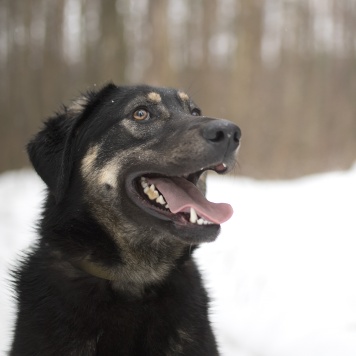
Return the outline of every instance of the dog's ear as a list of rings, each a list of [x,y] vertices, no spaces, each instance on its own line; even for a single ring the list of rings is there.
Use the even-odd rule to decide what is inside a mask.
[[[103,88],[98,92],[90,91],[73,101],[71,105],[67,107],[63,107],[62,111],[57,114],[46,121],[43,128],[29,143],[27,147],[27,151],[31,162],[38,174],[47,185],[50,191],[54,196],[57,202],[60,202],[68,186],[73,164],[73,155],[75,147],[75,138],[80,130],[80,126],[90,115],[91,110],[95,108],[98,102],[102,102],[112,91],[118,88],[114,84],[110,83]]]
[[[71,103],[72,105],[63,108],[60,112],[46,121],[41,131],[31,140],[27,146],[27,151],[31,162],[38,174],[47,185],[50,191],[55,197],[57,202],[61,200],[63,193],[67,187],[71,171],[73,160],[72,154],[73,138],[75,134],[75,130],[86,106],[90,97],[84,95]]]

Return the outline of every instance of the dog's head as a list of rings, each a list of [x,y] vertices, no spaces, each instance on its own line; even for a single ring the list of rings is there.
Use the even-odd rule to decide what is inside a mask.
[[[119,87],[111,84],[99,91],[86,94],[60,113],[46,122],[44,128],[28,145],[29,156],[33,165],[46,184],[57,205],[78,199],[82,202],[81,209],[87,210],[111,235],[123,234],[142,239],[168,238],[191,244],[213,240],[218,235],[220,224],[230,218],[233,209],[227,204],[216,204],[208,202],[204,197],[202,177],[208,169],[221,174],[233,167],[240,138],[240,129],[229,121],[205,117],[186,93],[172,89],[138,86]]]

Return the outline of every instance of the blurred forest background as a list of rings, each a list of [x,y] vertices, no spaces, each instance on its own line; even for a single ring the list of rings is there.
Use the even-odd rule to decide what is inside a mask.
[[[29,138],[38,130],[42,120],[82,91],[99,87],[111,80],[118,84],[144,83],[177,87],[188,92],[209,116],[223,117],[238,123],[244,134],[237,173],[258,178],[290,178],[322,171],[348,168],[356,159],[356,0],[102,0],[0,0],[0,171],[22,167],[28,165],[24,147]]]

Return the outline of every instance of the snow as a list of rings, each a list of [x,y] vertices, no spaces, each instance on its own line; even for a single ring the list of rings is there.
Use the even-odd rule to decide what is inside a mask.
[[[348,171],[327,173],[289,181],[256,181],[252,179],[210,176],[208,183],[208,198],[215,202],[229,202],[235,210],[233,218],[223,225],[221,234],[215,242],[202,246],[195,254],[212,298],[211,318],[223,356],[356,356],[356,165]],[[11,299],[8,278],[8,268],[15,264],[21,250],[25,250],[35,238],[35,221],[39,215],[44,186],[31,170],[23,170],[0,175],[0,331],[1,338],[0,353],[9,348],[15,307]]]

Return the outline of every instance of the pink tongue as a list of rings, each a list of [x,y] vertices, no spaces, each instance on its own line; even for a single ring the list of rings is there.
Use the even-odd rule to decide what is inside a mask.
[[[170,178],[147,178],[147,180],[150,184],[154,184],[161,193],[169,206],[169,210],[173,213],[184,212],[189,213],[192,206],[199,216],[207,220],[216,224],[220,224],[230,219],[233,213],[233,209],[229,204],[221,203],[213,203],[208,201],[194,184],[183,178],[175,177]]]

